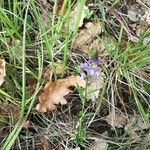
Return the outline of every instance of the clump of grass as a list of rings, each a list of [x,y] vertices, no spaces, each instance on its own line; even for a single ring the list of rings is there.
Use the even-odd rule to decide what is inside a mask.
[[[119,84],[117,83],[123,84],[127,86],[130,93],[130,100],[137,105],[137,107],[144,120],[148,127],[150,126],[149,113],[148,114],[149,108],[149,103],[147,100],[147,95],[149,98],[149,90],[144,87],[149,85],[149,79],[141,76],[137,72],[148,66],[150,62],[149,59],[150,52],[149,51],[150,46],[148,45],[143,45],[143,39],[150,33],[146,32],[146,33],[142,35],[137,43],[133,45],[130,41],[127,42],[125,47],[121,47],[121,41],[114,42],[114,46],[110,47],[108,44],[104,44],[106,48],[106,49],[109,54],[111,61],[110,63],[114,66],[111,72],[110,73],[109,82],[109,86],[110,88],[113,92],[111,96],[114,99],[110,99],[115,105],[115,99],[126,101],[120,94],[121,94],[118,86]]]

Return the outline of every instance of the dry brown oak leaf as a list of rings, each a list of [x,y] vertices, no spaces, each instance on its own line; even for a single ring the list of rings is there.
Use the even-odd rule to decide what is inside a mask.
[[[47,83],[45,87],[44,86],[44,91],[39,97],[39,102],[36,107],[36,110],[40,112],[43,112],[52,111],[56,109],[56,105],[60,103],[62,105],[68,104],[65,98],[63,97],[72,91],[68,88],[71,86],[77,86],[77,85],[81,87],[85,88],[86,84],[86,82],[79,76],[70,76],[64,79],[58,79],[58,80]]]

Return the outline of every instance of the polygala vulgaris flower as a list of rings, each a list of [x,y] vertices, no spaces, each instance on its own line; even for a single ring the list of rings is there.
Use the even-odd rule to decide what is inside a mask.
[[[93,77],[98,77],[100,73],[100,70],[98,65],[100,64],[99,60],[97,59],[89,59],[88,61],[80,64],[81,69],[84,71],[86,71],[86,73]],[[81,72],[81,77],[83,77],[83,75]]]

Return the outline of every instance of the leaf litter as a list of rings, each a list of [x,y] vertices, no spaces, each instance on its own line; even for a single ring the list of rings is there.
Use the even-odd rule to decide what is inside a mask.
[[[63,74],[64,72],[63,63],[61,61],[57,61],[54,65],[54,69],[53,71],[52,64],[47,66],[44,68],[43,69],[43,76],[46,81],[49,81],[51,76],[54,74],[59,75]],[[67,67],[66,68],[67,70]]]
[[[15,125],[19,119],[20,117],[20,110],[18,106],[12,103],[4,102],[5,103],[1,103],[0,106],[0,126],[6,126],[4,125],[11,123],[9,124]]]
[[[114,112],[110,112],[109,115],[106,116],[104,120],[110,125],[113,127],[122,128],[124,128],[125,125],[127,125],[127,118],[123,113],[123,112],[116,111]]]
[[[106,140],[99,138],[94,138],[94,142],[92,142],[91,147],[90,145],[89,150],[107,150],[108,148],[108,144]]]
[[[50,143],[46,137],[42,136],[38,138],[35,142],[35,149],[38,150],[52,150],[52,147]]]
[[[130,26],[132,30],[139,39],[140,35],[140,34],[147,30],[149,30],[150,22],[150,9],[149,2],[145,1],[140,1],[138,0],[134,3],[132,3],[127,6],[127,16],[130,21],[129,27]],[[149,43],[150,41],[150,37],[148,36],[144,39],[143,44],[145,45]],[[135,40],[131,38],[132,42],[133,41]]]
[[[76,24],[78,14],[80,9],[80,4],[78,1],[77,3],[74,8],[75,9],[71,12],[70,19],[71,17],[69,25],[69,28],[72,32],[74,30],[75,22]],[[83,22],[86,17],[90,17],[88,15],[90,14],[89,9],[85,4],[82,9],[83,9],[83,10],[80,17],[79,25],[78,26],[79,28],[83,26],[84,23]]]
[[[44,91],[39,97],[39,102],[36,107],[36,110],[40,112],[43,112],[52,111],[56,109],[56,104],[57,106],[60,102],[61,105],[66,105],[67,103],[66,99],[63,97],[71,92],[73,92],[68,88],[71,86],[77,86],[77,85],[81,87],[85,88],[86,84],[86,82],[79,76],[69,76],[68,78],[64,79],[59,79],[55,81],[51,81],[45,85],[44,90]]]
[[[82,52],[88,52],[94,50],[99,50],[100,48],[99,44],[99,40],[96,38],[102,31],[101,23],[99,22],[88,22],[85,24],[85,28],[80,30],[79,31],[77,34],[74,42],[72,48],[78,50]]]
[[[145,123],[142,117],[138,114],[134,113],[134,115],[132,115],[129,117],[129,121],[128,124],[125,125],[124,129],[126,132],[127,133],[132,136],[130,137],[135,140],[140,139],[141,139],[141,134],[140,136],[141,132],[145,131],[143,130],[148,130],[148,128]],[[143,134],[145,134],[145,136],[148,136],[149,133],[148,132]]]

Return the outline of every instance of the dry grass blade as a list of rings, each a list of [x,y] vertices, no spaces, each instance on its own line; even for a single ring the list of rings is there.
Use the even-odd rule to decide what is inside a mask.
[[[5,62],[4,59],[0,59],[0,87],[4,81],[4,78],[6,74],[5,66]]]

